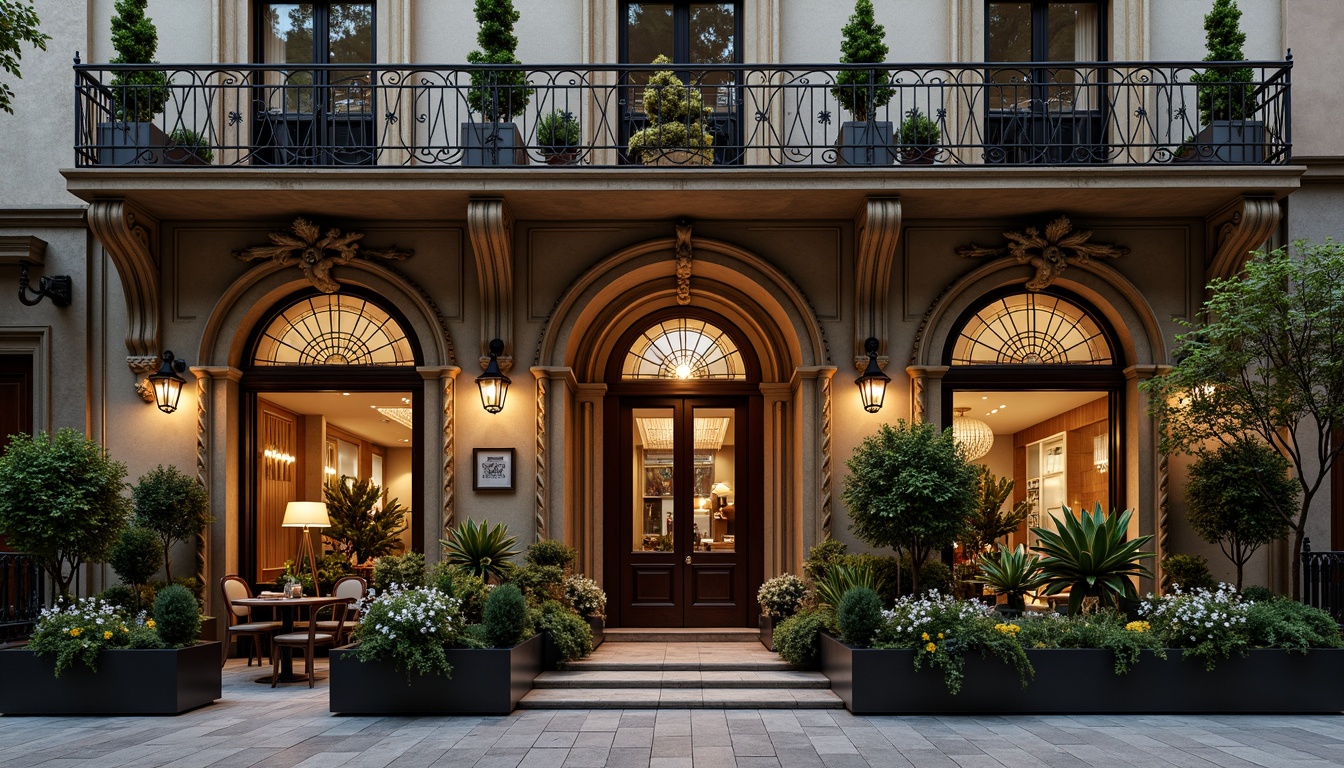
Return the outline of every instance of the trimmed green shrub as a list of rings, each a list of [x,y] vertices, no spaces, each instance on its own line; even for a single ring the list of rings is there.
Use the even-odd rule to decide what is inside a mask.
[[[1192,76],[1189,81],[1198,84],[1197,97],[1202,125],[1209,125],[1212,120],[1238,120],[1250,117],[1256,109],[1255,88],[1252,84],[1253,72],[1249,67],[1225,66],[1209,68]],[[1204,60],[1211,62],[1236,62],[1245,60],[1243,48],[1247,36],[1240,29],[1241,12],[1235,0],[1216,0],[1204,20],[1207,54]]]
[[[472,87],[468,93],[468,102],[471,109],[481,113],[486,120],[508,122],[516,115],[521,114],[528,104],[534,89],[527,88],[527,74],[521,70],[476,70],[471,72]],[[518,40],[512,31],[520,16],[510,0],[475,0],[475,14],[479,27],[477,42],[481,49],[471,51],[467,56],[467,62],[479,64],[520,64],[515,54]]]
[[[1246,628],[1251,646],[1274,647],[1305,654],[1311,648],[1334,648],[1342,646],[1339,628],[1332,616],[1324,611],[1289,599],[1280,597],[1251,604],[1247,610]]]
[[[826,539],[813,546],[809,551],[803,567],[804,575],[807,579],[815,583],[825,578],[825,574],[830,565],[845,556],[847,545],[836,539]]]
[[[592,652],[592,634],[590,625],[559,601],[546,600],[537,613],[537,628],[546,633],[555,644],[560,653],[562,663],[585,657]]]
[[[1260,602],[1278,599],[1281,596],[1266,587],[1256,585],[1245,588],[1239,591],[1244,602]]]
[[[155,599],[154,606],[155,628],[163,641],[171,646],[180,647],[193,644],[200,635],[201,621],[197,599],[187,588],[179,585],[170,585],[159,591]]]
[[[521,591],[514,584],[504,584],[494,587],[490,592],[484,606],[482,623],[485,629],[485,637],[491,647],[509,647],[517,644],[533,635],[526,601]]]
[[[815,669],[819,662],[819,635],[827,626],[828,614],[819,610],[803,610],[775,626],[773,638],[777,653],[788,663],[800,669]]]
[[[877,109],[887,104],[896,92],[891,85],[891,74],[883,69],[866,70],[844,70],[838,73],[832,93],[843,108],[851,113],[855,121],[862,122],[876,117]],[[886,29],[875,21],[873,4],[871,0],[857,0],[854,12],[842,30],[841,63],[880,63],[885,61],[889,50],[884,40]]]
[[[199,535],[212,520],[209,514],[209,499],[203,487],[173,466],[166,467],[160,466],[141,476],[132,489],[136,524],[152,531],[158,536],[163,550],[163,559],[167,580],[172,581],[170,546],[175,542],[186,541]]]
[[[883,622],[881,601],[876,592],[866,587],[856,587],[847,591],[843,596],[837,609],[838,626],[845,641],[850,644],[863,647],[871,646],[872,639]]]
[[[121,580],[131,588],[130,595],[133,610],[138,612],[141,608],[138,599],[141,585],[148,583],[157,572],[163,563],[163,559],[160,541],[154,532],[139,526],[132,526],[124,529],[119,540],[113,547],[108,562]]]
[[[117,120],[133,122],[150,122],[164,107],[170,97],[166,74],[162,71],[141,71],[116,72],[111,81],[114,115]],[[116,0],[115,13],[111,20],[111,35],[113,47],[118,54],[109,63],[118,64],[153,64],[158,42],[156,25],[145,15],[148,0]]]
[[[478,624],[482,621],[484,605],[487,595],[487,589],[484,581],[479,577],[457,566],[442,562],[433,567],[430,581],[435,588],[447,595],[459,600],[459,611],[464,622],[468,624]]]
[[[563,570],[571,567],[575,561],[577,553],[573,548],[558,540],[542,540],[529,545],[524,552],[524,560],[528,565],[541,566],[554,566]]]
[[[1164,589],[1169,589],[1178,584],[1183,590],[1204,589],[1213,589],[1217,586],[1210,572],[1207,559],[1201,556],[1184,554],[1173,554],[1162,559],[1161,566],[1163,573],[1162,585]]]
[[[1285,512],[1296,508],[1299,495],[1298,481],[1291,477],[1289,461],[1274,448],[1257,439],[1244,438],[1202,453],[1189,469],[1190,480],[1185,493],[1188,504],[1187,517],[1191,527],[1204,541],[1218,544],[1222,553],[1236,566],[1236,588],[1242,587],[1244,566],[1262,545],[1287,537],[1290,529]]]
[[[394,583],[406,588],[425,586],[426,582],[426,569],[424,556],[414,551],[401,556],[384,556],[375,560],[371,578],[373,588],[379,592],[387,591]]]
[[[564,600],[564,584],[565,574],[563,569],[556,565],[539,565],[529,564],[514,570],[511,580],[523,593],[531,605],[538,606],[547,601]]]

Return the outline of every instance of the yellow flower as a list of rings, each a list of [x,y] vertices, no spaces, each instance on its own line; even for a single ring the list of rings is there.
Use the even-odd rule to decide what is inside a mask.
[[[121,631],[124,633],[128,633],[129,629],[124,625],[121,626]]]
[[[146,622],[146,628],[154,629],[156,625],[154,619],[148,619]]]
[[[77,627],[69,629],[69,635],[73,637],[77,637],[81,634],[82,630]]]
[[[925,646],[925,650],[930,653],[936,652],[937,648],[936,643],[930,642]]]
[[[928,633],[924,632],[926,633],[922,633],[921,638],[922,640],[927,641],[930,639]]]
[[[1150,630],[1150,624],[1145,621],[1131,621],[1125,625],[1125,630],[1133,632],[1145,632]]]
[[[940,640],[944,639],[944,634],[940,632],[937,634],[937,638]]]
[[[112,638],[114,634],[110,631],[104,631],[103,635],[103,639],[108,640]]]

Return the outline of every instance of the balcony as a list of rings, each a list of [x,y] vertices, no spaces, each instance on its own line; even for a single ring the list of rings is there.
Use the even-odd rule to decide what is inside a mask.
[[[1189,162],[1287,164],[1291,156],[1290,62],[1211,65],[1246,68],[1250,82],[1190,82],[1210,65],[1204,62],[1160,63],[1089,62],[1066,64],[964,64],[768,66],[718,65],[677,73],[682,84],[656,87],[650,96],[699,99],[707,113],[699,126],[712,144],[712,158],[678,150],[676,137],[697,133],[689,117],[668,126],[659,164],[753,167],[856,165],[1022,166],[1143,165]],[[635,165],[628,147],[631,136],[649,125],[644,113],[645,83],[662,66],[375,66],[325,65],[299,69],[260,65],[196,66],[77,65],[76,70],[76,166],[134,165],[316,167],[498,168],[526,164],[602,168]],[[886,141],[838,148],[850,103],[876,104],[865,124]],[[1214,144],[1200,120],[1215,104],[1239,117],[1233,131]],[[940,138],[900,136],[902,123],[915,111],[932,121]],[[136,111],[154,116],[139,124],[125,118]],[[511,123],[482,118],[513,112]]]

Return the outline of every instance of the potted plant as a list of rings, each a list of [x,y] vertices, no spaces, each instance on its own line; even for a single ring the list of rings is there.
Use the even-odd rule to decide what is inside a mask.
[[[1000,544],[996,555],[984,556],[980,561],[982,575],[977,581],[988,586],[991,592],[1004,598],[1007,611],[1016,615],[1025,610],[1025,596],[1041,587],[1045,582],[1039,556],[1027,554],[1020,543],[1013,551]]]
[[[201,620],[197,599],[184,587],[170,586],[160,590],[154,602],[152,619],[144,614],[128,615],[98,598],[88,598],[43,611],[26,648],[0,651],[0,712],[7,714],[100,714],[105,715],[176,714],[212,703],[222,695],[219,642],[198,642]]]
[[[888,72],[880,68],[839,70],[832,93],[840,105],[852,115],[853,120],[842,124],[838,138],[836,163],[847,165],[892,165],[896,159],[893,144],[893,126],[891,122],[877,120],[878,111],[890,101],[895,92]],[[872,0],[857,0],[854,12],[842,30],[841,62],[848,64],[878,64],[884,62],[889,50],[884,41],[885,31],[883,26],[875,22]]]
[[[472,70],[468,101],[470,108],[482,116],[482,122],[466,122],[461,125],[461,142],[464,150],[463,166],[510,166],[527,164],[528,156],[513,117],[522,113],[528,104],[533,90],[527,86],[527,73],[519,69]],[[474,11],[479,28],[477,39],[480,49],[469,52],[467,59],[469,63],[495,65],[519,65],[516,55],[518,40],[512,31],[521,14],[513,8],[512,0],[475,0]]]
[[[905,118],[899,127],[897,140],[900,162],[905,165],[932,165],[936,159],[941,133],[939,126],[916,106],[905,113]]]
[[[808,597],[810,591],[806,583],[800,578],[791,574],[784,574],[765,581],[758,591],[757,600],[761,607],[762,612],[759,620],[760,640],[768,650],[774,651],[774,631],[777,624],[794,615]]]
[[[1244,66],[1212,66],[1190,78],[1191,83],[1196,84],[1196,96],[1202,129],[1193,139],[1193,151],[1176,156],[1189,161],[1221,163],[1263,163],[1266,133],[1264,121],[1251,119],[1257,109],[1252,69]],[[1208,62],[1245,62],[1243,47],[1247,36],[1240,28],[1241,12],[1235,0],[1215,0],[1204,21]]]
[[[573,165],[577,163],[580,134],[580,125],[571,112],[566,111],[553,110],[542,118],[537,127],[537,142],[548,165]]]
[[[588,622],[592,636],[592,648],[596,649],[604,642],[606,595],[600,586],[593,580],[580,575],[570,575],[564,582],[564,599],[577,614]]]
[[[116,73],[109,85],[111,96],[110,108],[112,121],[98,123],[99,165],[114,165],[158,164],[162,157],[162,149],[170,144],[170,139],[152,120],[162,110],[170,97],[166,74],[160,70],[131,70]],[[117,54],[110,62],[114,64],[156,64],[154,57],[157,47],[157,28],[145,14],[148,0],[117,0],[111,24],[112,42]]]
[[[208,165],[213,162],[214,156],[207,137],[202,133],[186,128],[176,128],[169,136],[169,145],[164,152],[165,163],[181,165]]]
[[[643,110],[647,117],[647,125],[632,135],[628,143],[629,158],[645,165],[660,166],[703,166],[713,164],[713,137],[704,129],[704,121],[710,110],[704,106],[700,89],[688,86],[670,70],[658,70],[651,76],[642,96]],[[671,64],[666,56],[661,55],[654,59],[653,64]]]
[[[355,565],[395,552],[402,547],[401,535],[406,529],[405,519],[407,510],[400,506],[398,499],[387,500],[386,490],[367,479],[362,480],[342,475],[339,479],[333,478],[324,484],[324,494],[331,525],[322,532],[334,551]]]

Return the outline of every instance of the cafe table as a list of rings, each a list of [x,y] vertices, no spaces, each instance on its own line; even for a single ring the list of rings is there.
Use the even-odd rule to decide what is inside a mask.
[[[335,603],[351,602],[347,599],[327,597],[303,597],[299,598],[277,597],[253,597],[233,600],[232,604],[257,609],[272,609],[277,613],[282,624],[279,634],[288,634],[293,632],[295,628],[296,614],[302,609],[310,608],[314,609]],[[292,648],[282,648],[280,673],[277,682],[284,683],[308,681],[308,675],[295,673],[293,669]],[[268,674],[256,679],[256,682],[270,684],[273,676]],[[277,652],[273,646],[272,653]]]

